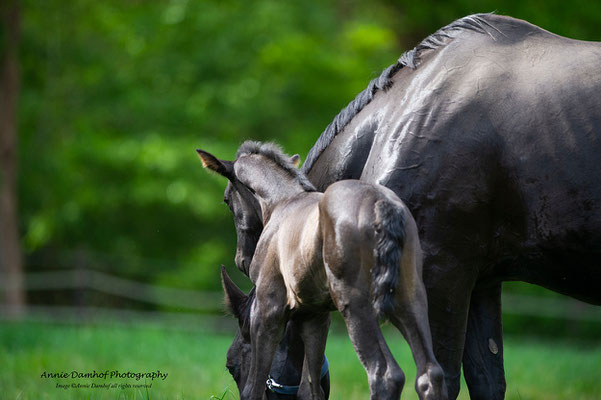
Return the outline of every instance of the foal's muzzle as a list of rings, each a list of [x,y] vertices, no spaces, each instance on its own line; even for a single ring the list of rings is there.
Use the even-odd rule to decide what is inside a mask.
[[[235,257],[235,263],[238,269],[246,275],[248,276],[249,274],[249,269],[252,258],[243,256],[238,253],[237,253]]]

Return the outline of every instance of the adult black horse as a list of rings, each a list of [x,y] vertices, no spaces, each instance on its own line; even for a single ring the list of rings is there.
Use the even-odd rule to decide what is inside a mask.
[[[436,356],[443,368],[450,399],[458,396],[461,362],[472,399],[501,399],[505,392],[501,313],[501,282],[521,279],[594,304],[601,304],[601,136],[601,44],[568,39],[550,33],[519,19],[487,14],[465,17],[436,32],[382,73],[340,113],[319,138],[302,168],[318,190],[342,179],[356,178],[389,186],[407,203],[419,226],[424,254],[424,279],[428,293],[429,313]],[[243,270],[247,269],[261,228],[259,217],[251,210],[233,209],[239,238],[236,263]]]

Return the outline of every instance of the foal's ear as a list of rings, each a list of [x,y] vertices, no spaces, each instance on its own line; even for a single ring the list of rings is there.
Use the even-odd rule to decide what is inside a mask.
[[[227,273],[225,268],[222,264],[221,269],[222,284],[225,292],[225,299],[227,307],[237,319],[241,319],[248,297],[231,279]]]
[[[229,161],[220,160],[215,157],[211,154],[197,148],[197,152],[201,160],[203,167],[211,170],[225,177],[231,181],[234,175],[233,166],[233,162]]]
[[[300,163],[300,157],[297,153],[290,158],[291,163],[295,166],[294,167],[298,168],[298,167]]]

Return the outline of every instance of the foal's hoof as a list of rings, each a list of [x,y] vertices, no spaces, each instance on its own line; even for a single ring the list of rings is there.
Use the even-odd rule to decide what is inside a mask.
[[[428,365],[427,372],[417,378],[416,385],[416,390],[420,399],[423,400],[448,400],[446,387],[444,381],[444,375],[441,367],[437,365]]]

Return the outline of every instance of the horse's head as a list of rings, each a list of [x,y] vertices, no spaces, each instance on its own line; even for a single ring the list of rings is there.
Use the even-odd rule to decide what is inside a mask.
[[[222,283],[225,293],[226,304],[229,310],[237,319],[239,324],[239,328],[232,344],[227,352],[226,366],[236,383],[241,394],[248,378],[251,359],[250,328],[250,310],[255,294],[254,289],[247,295],[241,290],[236,285],[229,277],[223,265],[221,271],[222,279]]]
[[[197,150],[202,162],[203,166],[223,176],[229,180],[224,195],[224,201],[228,206],[233,214],[237,238],[237,246],[235,260],[236,266],[248,276],[251,261],[255,251],[258,240],[263,229],[262,213],[260,204],[247,182],[252,172],[252,168],[245,167],[244,157],[239,157],[234,161],[227,161],[218,159],[211,154],[202,150]],[[297,166],[300,158],[296,155],[289,159],[293,165]]]

